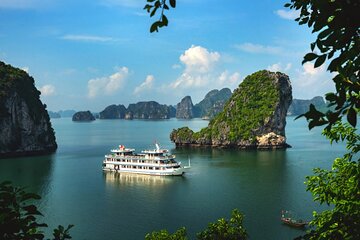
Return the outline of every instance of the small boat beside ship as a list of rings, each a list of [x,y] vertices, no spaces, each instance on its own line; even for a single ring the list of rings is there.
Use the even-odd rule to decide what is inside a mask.
[[[181,166],[181,162],[176,162],[176,156],[172,154],[171,155],[167,149],[161,149],[159,145],[155,144],[156,149],[150,150],[145,150],[140,153],[135,153],[135,149],[127,148],[123,145],[121,145],[116,149],[112,149],[110,154],[105,155],[105,158],[103,162],[103,170],[108,171],[113,171],[127,173],[131,173],[151,175],[165,176],[170,175],[175,176],[179,176],[183,175],[190,166],[190,161],[188,166]]]
[[[281,215],[281,220],[283,223],[293,227],[301,228],[306,226],[309,223],[301,219],[297,219],[291,211],[286,210],[282,210]]]

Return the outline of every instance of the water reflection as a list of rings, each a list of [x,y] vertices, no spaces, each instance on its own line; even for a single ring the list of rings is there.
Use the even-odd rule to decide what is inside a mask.
[[[107,184],[122,186],[148,186],[152,187],[154,186],[158,187],[160,186],[164,186],[172,182],[174,177],[164,176],[159,176],[145,175],[129,173],[110,172],[106,172],[104,171],[103,175],[105,180]],[[180,177],[176,177],[174,178],[178,178]]]
[[[19,186],[26,187],[28,191],[34,192],[39,194],[42,196],[48,192],[49,184],[51,178],[54,159],[54,155],[48,155],[46,156],[32,157],[28,157],[5,159],[0,159],[0,181],[11,181],[15,186]]]

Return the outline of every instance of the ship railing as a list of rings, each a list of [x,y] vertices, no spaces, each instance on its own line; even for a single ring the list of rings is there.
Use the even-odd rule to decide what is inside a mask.
[[[182,163],[150,163],[134,162],[118,161],[112,161],[110,162],[111,164],[122,165],[129,165],[134,166],[132,165],[139,166],[145,166],[168,167],[173,167],[178,166]],[[105,159],[104,163],[109,163]]]
[[[113,154],[109,154],[104,156],[107,158],[121,158],[132,159],[136,159],[143,158],[143,156],[135,155],[137,156],[125,155],[125,156]],[[146,160],[159,160],[157,161],[163,160],[167,160],[174,159],[177,157],[174,155],[167,155],[169,156],[155,157],[147,157],[143,159]]]

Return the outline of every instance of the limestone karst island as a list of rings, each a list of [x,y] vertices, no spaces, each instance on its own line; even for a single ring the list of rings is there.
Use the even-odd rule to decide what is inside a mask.
[[[34,87],[34,79],[28,75],[25,71],[0,62],[0,148],[0,157],[24,156],[45,154],[54,152],[57,148],[54,131],[51,124],[49,116],[46,110],[46,106],[39,100],[40,92]]]
[[[172,131],[170,137],[173,142],[178,146],[197,146],[228,147],[245,149],[252,148],[264,149],[285,148],[289,146],[286,142],[285,131],[287,112],[292,100],[292,89],[288,75],[278,72],[276,73],[264,70],[248,75],[235,91],[225,106],[223,111],[211,120],[207,127],[198,132],[194,132],[187,127],[180,128]]]

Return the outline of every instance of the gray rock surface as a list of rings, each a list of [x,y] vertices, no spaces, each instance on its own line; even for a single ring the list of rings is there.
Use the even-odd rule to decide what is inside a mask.
[[[57,147],[54,131],[51,125],[50,119],[45,107],[40,100],[40,92],[34,87],[34,79],[28,75],[25,71],[0,62],[0,157],[9,157],[46,154],[56,151]]]
[[[180,103],[177,104],[176,113],[176,118],[183,119],[190,119],[194,117],[193,114],[193,109],[194,107],[190,96],[187,96],[183,98]]]
[[[295,116],[303,114],[308,111],[309,111],[309,107],[311,103],[312,104],[320,111],[326,109],[326,104],[323,98],[324,97],[318,96],[315,97],[309,100],[297,99],[293,99],[293,100],[288,110],[288,115],[293,116]]]
[[[83,122],[94,121],[95,119],[94,115],[89,111],[81,111],[77,112],[73,115],[72,120],[73,121]]]
[[[288,75],[278,72],[276,73],[263,70],[250,75],[240,84],[224,107],[224,110],[211,120],[208,127],[204,128],[199,132],[194,132],[187,127],[173,130],[169,138],[178,146],[198,146],[227,147],[244,149],[253,148],[264,149],[285,148],[290,146],[286,142],[285,131],[287,111],[292,100],[292,89]]]

